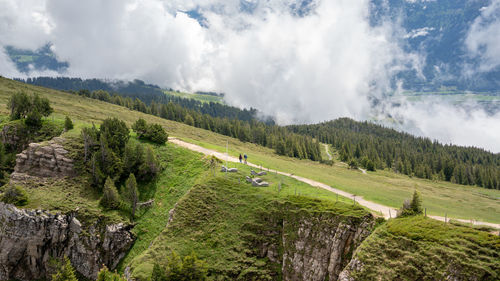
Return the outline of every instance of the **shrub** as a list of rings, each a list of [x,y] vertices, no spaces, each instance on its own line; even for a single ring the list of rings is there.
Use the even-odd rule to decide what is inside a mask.
[[[410,216],[419,215],[423,214],[422,202],[421,201],[420,194],[415,190],[411,201],[409,200],[405,200],[402,207],[398,212],[398,217],[403,217]]]
[[[197,258],[193,252],[191,255],[185,256],[183,260],[173,251],[169,259],[166,268],[163,268],[157,264],[154,265],[152,274],[151,281],[166,281],[170,280],[201,281],[207,279],[207,273],[205,263]]]
[[[122,155],[124,149],[129,139],[129,130],[124,121],[122,121],[116,118],[109,118],[104,120],[100,128],[100,138],[105,138],[108,147],[118,154]]]
[[[127,279],[123,276],[115,272],[110,272],[106,266],[104,266],[99,272],[96,281],[127,281]]]
[[[75,271],[71,264],[70,260],[66,257],[65,257],[63,263],[57,272],[57,273],[52,275],[52,281],[76,281],[78,280],[75,274]]]
[[[160,144],[164,144],[168,139],[168,135],[160,124],[148,124],[145,120],[141,118],[136,121],[132,127],[132,128],[137,134],[140,139],[145,139]]]
[[[140,118],[133,124],[132,128],[134,132],[136,132],[139,138],[143,138],[146,134],[148,130],[148,126],[145,120],[141,118]]]
[[[146,138],[155,143],[162,144],[164,144],[168,139],[168,135],[161,125],[157,124],[150,124],[152,125],[148,126]]]
[[[64,126],[66,131],[68,131],[74,128],[74,126],[72,120],[67,116],[66,115],[65,120]]]
[[[104,187],[103,196],[101,197],[100,204],[104,207],[108,209],[118,209],[120,206],[120,200],[119,195],[113,180],[109,177],[106,180]]]
[[[9,204],[13,204],[17,206],[23,206],[27,204],[28,202],[28,196],[26,192],[21,186],[9,185],[5,190],[2,196],[2,201]]]
[[[49,116],[53,111],[47,98],[42,98],[37,94],[30,96],[23,92],[19,92],[12,95],[9,99],[7,105],[10,111],[10,116],[11,120],[24,119],[26,124],[32,126],[41,126],[41,118],[44,116]]]

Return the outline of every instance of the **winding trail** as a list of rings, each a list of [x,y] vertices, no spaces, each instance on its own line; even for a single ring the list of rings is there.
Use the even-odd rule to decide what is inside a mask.
[[[348,198],[352,198],[361,205],[373,211],[381,213],[386,219],[396,216],[397,210],[393,208],[376,203],[366,200],[361,196],[356,195],[337,189],[323,183],[317,181],[292,174],[270,169],[268,171],[293,178],[297,180],[308,184],[312,186],[321,188]],[[239,163],[239,159],[214,150],[209,149],[190,143],[186,142],[174,137],[169,137],[168,141],[185,148],[207,155],[212,155],[224,161]],[[500,230],[500,224],[491,223],[478,221],[474,221],[474,225],[486,225]],[[441,221],[445,221],[445,217],[435,216],[429,216],[428,217]],[[264,167],[248,162],[248,166],[265,169]],[[456,219],[452,219],[455,220],[466,223],[470,223],[470,220]],[[446,218],[447,221],[453,218]]]
[[[332,156],[329,151],[329,146],[327,144],[323,144],[327,155],[330,161],[331,159],[332,161]]]

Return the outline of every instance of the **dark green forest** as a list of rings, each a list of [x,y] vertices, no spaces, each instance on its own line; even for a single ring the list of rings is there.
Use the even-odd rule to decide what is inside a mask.
[[[87,90],[81,90],[77,92],[71,90],[71,93],[111,103],[156,116],[173,121],[182,122],[188,125],[212,131],[224,135],[239,139],[244,142],[250,142],[274,149],[278,154],[303,159],[309,159],[315,161],[321,160],[321,153],[319,143],[311,137],[292,133],[283,127],[267,123],[260,121],[253,117],[254,113],[215,103],[203,103],[182,98],[180,97],[181,103],[176,103],[169,101],[164,103],[153,101],[148,105],[138,98],[133,100],[129,97],[123,97],[116,93],[110,95],[108,92],[101,90],[91,92]],[[185,105],[190,103],[190,107]],[[240,118],[237,116],[245,116]]]
[[[418,137],[368,122],[358,122],[348,118],[341,118],[336,120],[312,125],[294,125],[285,127],[290,131],[315,138],[322,142],[330,144],[338,150],[341,160],[347,162],[353,160],[366,168],[373,163],[373,168],[382,169],[388,168],[400,173],[421,178],[449,181],[455,183],[467,185],[475,185],[492,189],[500,189],[500,155],[492,153],[480,148],[451,145],[444,145],[436,141],[432,141],[428,138]]]

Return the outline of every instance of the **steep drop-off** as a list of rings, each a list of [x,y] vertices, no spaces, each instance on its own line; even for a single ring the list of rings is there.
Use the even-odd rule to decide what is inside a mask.
[[[500,280],[500,237],[496,235],[466,227],[451,225],[421,216],[416,217],[400,218],[391,220],[375,230],[360,246],[356,251],[351,261],[341,274],[339,280],[345,281],[366,280],[452,280],[456,281],[469,280]]]
[[[31,280],[45,278],[50,270],[50,263],[51,259],[69,258],[76,270],[88,278],[96,278],[99,269],[104,265],[114,269],[119,261],[123,257],[134,241],[134,237],[129,231],[129,227],[122,224],[114,224],[106,225],[98,221],[90,225],[83,225],[76,217],[77,213],[63,214],[53,214],[39,210],[22,210],[11,205],[0,202],[0,280],[16,279],[21,280]]]
[[[263,191],[245,183],[238,183],[236,179],[215,178],[202,185],[195,186],[177,203],[167,226],[145,253],[133,260],[128,271],[131,277],[141,281],[147,279],[155,263],[166,264],[172,250],[184,256],[194,250],[199,257],[207,262],[209,280],[326,280],[335,280],[342,269],[349,261],[353,251],[372,230],[374,222],[373,216],[357,206],[340,203],[335,203],[302,197],[277,198],[275,194]]]

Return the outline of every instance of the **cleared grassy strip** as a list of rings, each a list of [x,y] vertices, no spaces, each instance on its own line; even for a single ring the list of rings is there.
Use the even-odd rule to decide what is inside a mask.
[[[165,91],[164,90],[165,94],[184,98],[189,98],[197,100],[201,102],[207,103],[211,102],[218,103],[223,103],[223,98],[219,96],[215,96],[202,94],[191,93],[187,93],[172,91]]]
[[[225,152],[226,141],[228,141],[231,156],[237,156],[241,153],[247,153],[251,162],[316,180],[342,190],[362,196],[367,200],[393,207],[399,207],[405,199],[410,198],[415,188],[421,191],[424,204],[429,214],[442,216],[446,213],[448,217],[477,220],[500,223],[500,191],[457,185],[446,182],[435,182],[427,180],[412,178],[386,171],[369,172],[365,175],[358,171],[348,170],[343,163],[337,161],[333,167],[306,160],[300,160],[276,155],[273,150],[248,143],[243,143],[237,140],[183,124],[162,119],[154,116],[132,111],[126,108],[95,100],[88,99],[49,89],[27,85],[0,77],[0,113],[8,114],[6,103],[8,98],[12,93],[23,90],[29,93],[36,92],[50,99],[55,111],[54,116],[62,118],[66,115],[81,121],[99,123],[107,117],[116,117],[127,122],[129,126],[139,118],[143,118],[149,122],[155,122],[163,125],[171,135],[207,148]]]

